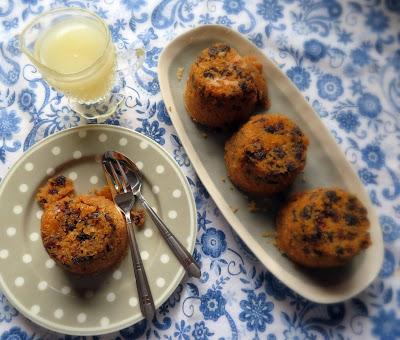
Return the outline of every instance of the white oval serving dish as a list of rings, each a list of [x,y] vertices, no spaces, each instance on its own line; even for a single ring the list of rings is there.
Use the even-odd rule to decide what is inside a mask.
[[[340,149],[318,116],[295,86],[278,67],[247,39],[238,33],[222,26],[208,25],[190,30],[173,40],[163,51],[159,59],[158,72],[162,95],[174,126],[189,157],[198,175],[219,208],[231,226],[269,271],[289,287],[307,299],[320,303],[333,303],[345,300],[357,294],[367,287],[378,274],[383,260],[383,243],[381,230],[375,211],[358,177]],[[254,54],[263,65],[263,72],[268,82],[269,94],[272,104],[269,112],[277,112],[285,114],[295,121],[309,138],[310,142],[307,163],[303,178],[297,179],[292,189],[293,192],[316,187],[340,187],[357,195],[367,208],[371,226],[372,245],[348,265],[342,268],[326,270],[312,270],[303,268],[295,264],[281,254],[270,240],[262,237],[263,232],[274,231],[274,214],[250,212],[247,207],[248,201],[244,195],[232,187],[230,180],[222,181],[223,178],[227,178],[223,155],[224,151],[224,142],[229,135],[221,133],[208,133],[204,139],[204,131],[193,123],[186,111],[183,96],[190,66],[202,49],[216,42],[224,42],[235,48],[241,55]],[[178,80],[177,74],[179,68],[183,68],[183,78]],[[232,207],[239,209],[235,214]]]

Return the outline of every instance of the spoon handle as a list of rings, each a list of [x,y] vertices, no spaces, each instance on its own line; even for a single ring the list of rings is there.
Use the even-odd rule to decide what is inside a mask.
[[[155,308],[152,295],[150,288],[141,258],[139,250],[134,231],[134,227],[131,221],[130,217],[127,213],[126,217],[127,229],[129,238],[132,262],[133,262],[134,271],[139,299],[139,303],[142,314],[146,318],[148,322],[151,322],[155,314]]]
[[[178,239],[174,236],[166,225],[148,203],[143,196],[139,195],[138,194],[138,198],[142,203],[144,207],[159,230],[161,234],[177,258],[184,268],[187,273],[191,276],[198,278],[201,276],[201,271],[198,265],[194,259],[184,246],[180,243]]]

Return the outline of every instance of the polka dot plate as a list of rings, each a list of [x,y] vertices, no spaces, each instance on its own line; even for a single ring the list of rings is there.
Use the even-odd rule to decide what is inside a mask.
[[[41,210],[34,198],[38,188],[52,175],[63,174],[73,180],[77,193],[86,193],[105,184],[99,157],[103,152],[110,149],[122,152],[132,159],[145,176],[143,193],[180,241],[192,252],[194,248],[196,235],[196,212],[193,196],[185,177],[176,163],[160,146],[147,137],[124,128],[102,125],[88,125],[62,131],[42,140],[27,151],[10,170],[0,187],[0,203],[2,214],[0,225],[0,289],[20,312],[39,325],[60,333],[86,335],[98,335],[124,328],[143,319],[138,304],[138,298],[130,256],[126,256],[118,267],[107,273],[90,277],[80,277],[69,274],[56,265],[46,252],[41,242],[40,229]],[[160,306],[173,292],[184,276],[184,271],[150,219],[146,218],[144,228],[135,231],[156,306]]]

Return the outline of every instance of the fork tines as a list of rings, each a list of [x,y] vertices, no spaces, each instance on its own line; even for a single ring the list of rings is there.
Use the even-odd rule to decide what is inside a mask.
[[[106,164],[108,169],[110,170],[112,179],[117,192],[122,192],[120,191],[126,192],[128,189],[129,185],[127,176],[123,167],[118,159],[112,158],[114,159],[110,159],[106,160]]]

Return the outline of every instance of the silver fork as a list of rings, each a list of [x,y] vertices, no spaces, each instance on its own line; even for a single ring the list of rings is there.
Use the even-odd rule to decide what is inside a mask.
[[[201,271],[198,265],[192,256],[169,229],[163,221],[153,209],[144,197],[141,192],[143,181],[143,175],[132,160],[120,152],[114,151],[107,151],[103,154],[104,159],[117,159],[124,170],[124,174],[126,170],[126,176],[132,192],[136,199],[140,201],[148,213],[168,245],[179,261],[185,270],[189,275],[197,278],[201,278]]]
[[[135,197],[132,193],[131,188],[128,183],[128,180],[122,167],[118,160],[111,160],[103,158],[102,163],[106,178],[112,192],[114,202],[125,217],[127,230],[129,238],[131,254],[134,270],[141,311],[145,318],[149,321],[153,319],[155,312],[155,308],[153,299],[139,250],[134,231],[134,227],[132,222],[130,213],[135,201]]]

